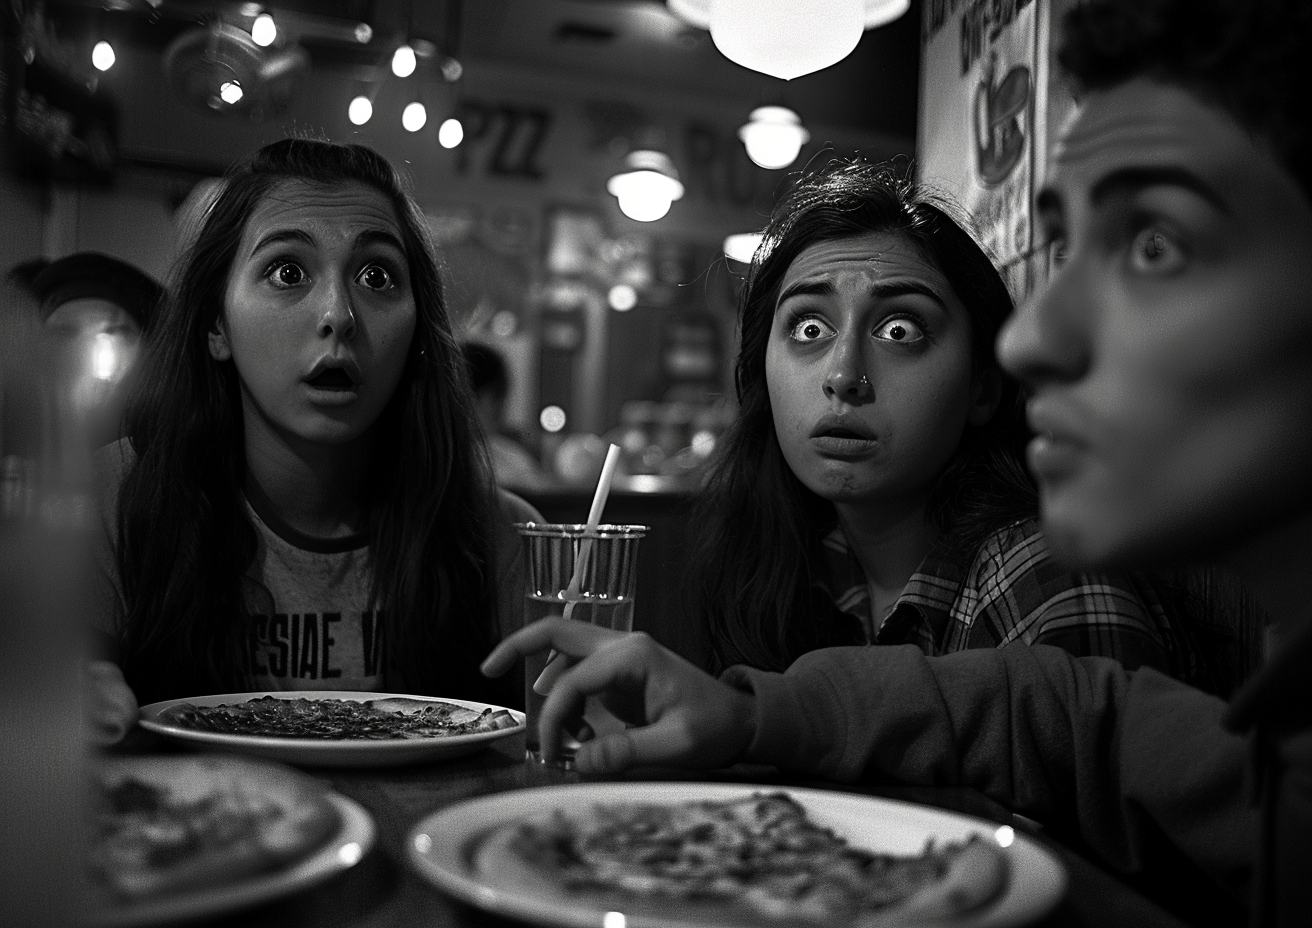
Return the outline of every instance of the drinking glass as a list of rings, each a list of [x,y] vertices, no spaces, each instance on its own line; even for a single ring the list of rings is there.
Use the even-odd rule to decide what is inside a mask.
[[[648,530],[648,526],[603,524],[590,531],[585,524],[516,523],[524,545],[526,585],[526,624],[555,614],[625,633],[632,630],[636,588],[638,543]],[[525,660],[526,760],[543,763],[538,730],[538,717],[546,697],[534,687],[553,655],[541,651]],[[578,743],[566,737],[560,765],[569,768]],[[590,724],[606,725],[599,706],[589,706],[586,716]]]

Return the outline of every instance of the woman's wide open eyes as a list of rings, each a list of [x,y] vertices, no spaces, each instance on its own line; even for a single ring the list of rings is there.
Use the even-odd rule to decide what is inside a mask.
[[[306,276],[304,271],[299,265],[291,261],[283,260],[275,263],[269,269],[265,276],[276,286],[286,288],[295,287],[305,282]]]
[[[391,274],[381,265],[374,263],[363,268],[357,276],[356,281],[366,288],[377,291],[382,291],[390,289],[394,286]]]
[[[815,317],[807,317],[794,322],[789,336],[797,341],[806,342],[814,341],[826,336],[835,334],[833,329],[826,323]]]
[[[907,343],[916,342],[924,338],[924,332],[916,322],[908,318],[899,317],[888,320],[875,329],[874,334],[876,338],[898,343]]]

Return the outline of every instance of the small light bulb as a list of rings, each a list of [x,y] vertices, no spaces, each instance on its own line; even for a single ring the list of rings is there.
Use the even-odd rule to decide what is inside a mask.
[[[92,63],[99,71],[107,71],[116,63],[116,56],[113,48],[109,42],[103,40],[96,43],[92,52]]]
[[[407,105],[403,111],[402,122],[403,126],[407,131],[416,132],[423,128],[427,119],[426,110],[422,103],[416,101]]]
[[[226,81],[220,87],[219,96],[227,104],[233,105],[239,102],[243,96],[243,91],[239,82],[235,81]]]
[[[417,63],[414,50],[408,45],[401,45],[394,53],[392,61],[392,70],[395,76],[403,78],[407,77],[415,71]]]
[[[553,433],[561,431],[565,426],[567,419],[565,411],[557,405],[549,405],[541,410],[539,417],[539,423],[545,431]]]
[[[273,17],[267,13],[262,13],[255,18],[251,28],[251,35],[254,42],[263,47],[267,47],[275,41],[277,34],[277,29]]]
[[[94,377],[101,380],[109,380],[113,379],[118,367],[118,352],[114,336],[105,332],[100,332],[95,335],[92,351],[92,372]]]
[[[463,139],[464,135],[463,126],[458,119],[451,117],[442,122],[438,132],[438,140],[443,148],[451,149],[457,147]]]
[[[372,104],[368,97],[361,95],[352,99],[348,107],[348,117],[352,124],[359,126],[363,125],[371,119],[373,110]]]
[[[608,291],[608,302],[611,308],[620,312],[626,312],[634,308],[637,303],[637,293],[634,287],[628,284],[616,284]]]

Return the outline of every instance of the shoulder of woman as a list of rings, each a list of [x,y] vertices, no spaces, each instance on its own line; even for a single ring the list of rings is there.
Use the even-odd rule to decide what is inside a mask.
[[[1035,518],[1026,518],[1002,527],[987,536],[975,551],[969,572],[972,580],[981,580],[988,576],[1002,573],[1013,574],[1029,570],[1052,560],[1046,539],[1042,533],[1039,520]]]

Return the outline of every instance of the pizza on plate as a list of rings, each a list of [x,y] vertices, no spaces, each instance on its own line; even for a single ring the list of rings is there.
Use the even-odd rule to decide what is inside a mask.
[[[409,740],[472,734],[517,727],[518,723],[509,710],[492,707],[477,709],[439,700],[393,697],[365,700],[262,696],[242,702],[212,706],[178,703],[161,711],[157,720],[188,730],[224,734],[318,740]]]
[[[578,812],[556,811],[542,819],[508,824],[490,832],[473,859],[480,877],[494,886],[623,910],[629,913],[728,924],[832,924],[876,926],[947,920],[980,907],[999,895],[1007,883],[1007,860],[998,845],[980,836],[953,843],[931,844],[914,855],[876,853],[856,847],[808,818],[805,809],[785,793],[759,794],[728,801],[598,804]]]
[[[135,902],[200,889],[224,886],[247,877],[275,871],[314,852],[340,830],[340,817],[321,782],[281,766],[218,755],[200,755],[193,757],[141,757],[106,760],[94,767],[90,821],[89,866],[94,883],[120,903]]]

